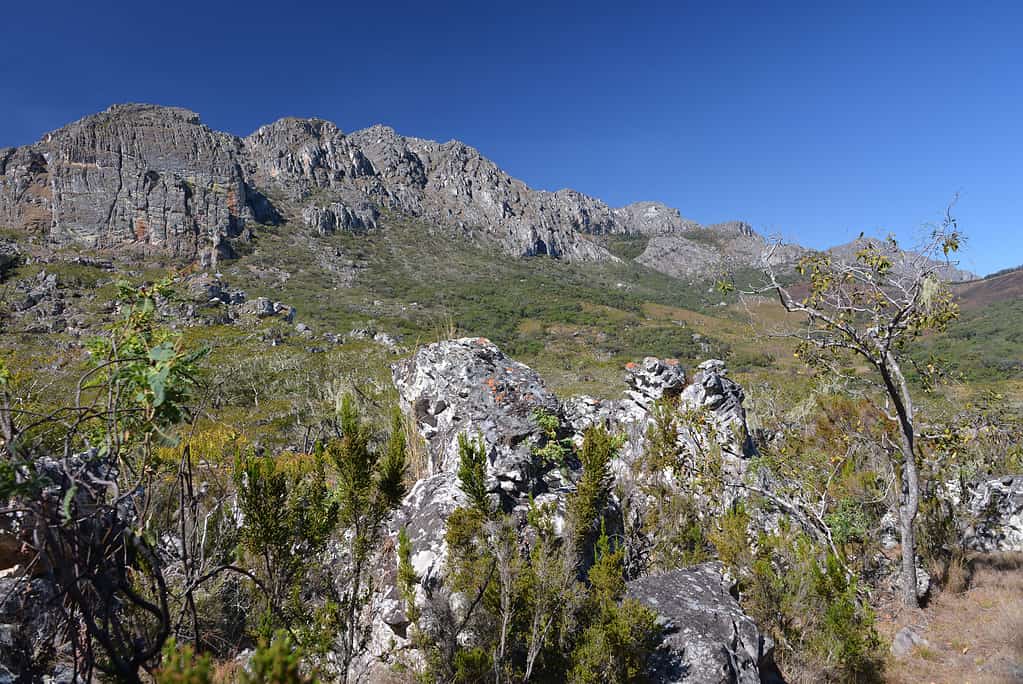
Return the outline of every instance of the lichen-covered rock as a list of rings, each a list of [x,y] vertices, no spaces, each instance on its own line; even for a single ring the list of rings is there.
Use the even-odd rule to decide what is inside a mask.
[[[774,642],[760,632],[753,620],[745,614],[737,601],[730,593],[719,562],[710,562],[661,574],[641,577],[628,583],[627,595],[657,612],[659,624],[665,629],[662,643],[651,660],[649,674],[650,680],[661,683],[710,684],[758,684],[762,681],[769,681],[776,672],[773,657]]]
[[[691,384],[682,393],[682,404],[691,409],[702,411],[709,419],[711,430],[716,441],[726,455],[739,459],[745,459],[753,456],[754,448],[748,430],[743,402],[745,397],[742,387],[727,377],[727,370],[723,361],[714,359],[705,361],[700,364]]]
[[[966,543],[971,548],[982,551],[1023,552],[1023,475],[1018,475],[984,479],[972,485],[967,503],[967,509],[971,517],[975,521],[966,534]]]
[[[412,416],[427,445],[430,474],[457,471],[459,460],[458,439],[461,434],[482,439],[488,456],[489,474],[498,483],[507,482],[519,487],[529,479],[533,448],[545,439],[532,414],[539,408],[556,415],[560,413],[558,400],[547,388],[542,379],[530,368],[506,356],[488,340],[481,338],[462,338],[434,343],[418,350],[410,359],[397,363],[392,367],[393,377],[403,409]]]
[[[627,402],[631,401],[638,410],[636,414],[648,414],[653,408],[655,402],[665,397],[678,397],[686,386],[686,377],[683,369],[677,359],[660,359],[653,357],[646,357],[641,364],[632,363],[626,364],[626,383],[628,388],[624,396]]]

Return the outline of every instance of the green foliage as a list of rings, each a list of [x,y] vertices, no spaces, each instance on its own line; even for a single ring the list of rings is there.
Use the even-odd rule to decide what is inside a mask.
[[[831,531],[835,543],[840,546],[855,542],[863,543],[868,535],[871,522],[871,517],[860,503],[852,499],[846,498],[838,501],[836,506],[825,516],[825,521]]]
[[[239,680],[240,684],[315,684],[317,678],[303,673],[301,652],[286,631],[280,631],[274,634],[271,641],[262,641],[252,656],[247,669],[242,672]]]
[[[719,559],[728,567],[736,570],[750,566],[753,562],[752,550],[753,546],[749,537],[750,517],[744,504],[738,503],[719,518],[717,528],[711,531],[708,536],[716,551]]]
[[[534,456],[542,463],[563,467],[567,465],[566,460],[573,450],[570,439],[559,439],[558,435],[561,427],[559,418],[542,407],[533,410],[532,417],[545,436],[546,441],[542,447],[534,449]]]
[[[777,535],[760,535],[754,555],[747,560],[739,556],[739,563],[750,563],[739,567],[741,601],[745,610],[781,647],[778,654],[784,668],[787,663],[819,673],[828,681],[845,682],[878,681],[883,664],[873,611],[859,598],[856,579],[848,575],[843,563],[829,551],[815,544],[804,534],[790,531],[784,526]]]
[[[415,603],[416,595],[416,589],[419,579],[411,560],[412,554],[411,543],[406,528],[402,527],[399,531],[397,552],[398,560],[397,586],[404,602],[406,614],[413,623],[418,621],[420,612]]]
[[[880,640],[874,629],[874,615],[869,607],[862,605],[857,595],[856,581],[847,577],[843,566],[834,555],[828,554],[823,564],[814,564],[811,596],[816,606],[823,609],[823,615],[816,632],[809,635],[813,651],[833,664],[838,679],[851,682],[860,682],[876,676],[880,668]]]
[[[493,513],[486,483],[487,456],[485,446],[481,435],[473,442],[463,433],[458,436],[459,458],[458,478],[462,490],[470,500],[471,506],[485,517],[490,517]]]
[[[996,301],[981,307],[963,311],[959,319],[951,322],[944,334],[924,337],[910,350],[917,367],[925,367],[930,356],[939,357],[950,371],[968,381],[977,382],[988,382],[1023,377],[1023,359],[1019,352],[1023,339],[1023,298],[1018,297],[1004,301]]]
[[[146,424],[158,431],[187,417],[186,402],[196,383],[197,361],[207,354],[205,349],[189,350],[184,347],[179,336],[160,326],[156,319],[156,301],[173,296],[169,280],[150,286],[135,287],[125,282],[119,283],[124,315],[109,331],[107,336],[95,338],[88,343],[93,381],[88,387],[102,391],[109,386],[115,394],[132,403],[137,410],[118,413],[118,429],[128,435],[145,431]]]
[[[646,449],[635,465],[643,472],[638,480],[640,489],[649,502],[645,509],[642,530],[649,543],[647,558],[650,570],[666,570],[695,564],[708,559],[709,545],[706,526],[696,502],[699,496],[706,499],[700,481],[690,466],[692,461],[678,444],[682,422],[687,416],[680,413],[677,398],[665,397],[655,402],[651,415],[653,419],[646,433]],[[699,459],[699,463],[709,463],[710,459]]]
[[[610,465],[621,446],[620,439],[613,436],[602,427],[592,426],[585,431],[582,445],[577,455],[582,467],[582,475],[576,485],[576,491],[570,496],[567,506],[571,530],[570,547],[579,551],[591,545],[603,521],[603,514],[609,498],[611,482]]]
[[[405,480],[408,457],[404,424],[397,414],[393,414],[390,434],[382,445],[376,442],[372,426],[364,421],[351,395],[344,395],[341,400],[338,412],[339,437],[329,440],[317,448],[333,465],[338,479],[333,499],[338,509],[338,522],[344,532],[348,563],[341,580],[346,589],[333,599],[337,605],[332,614],[334,634],[341,634],[337,642],[342,671],[346,678],[353,659],[366,648],[368,629],[361,622],[362,611],[372,596],[373,584],[369,572],[369,560],[382,541],[384,521],[399,504],[406,491]]]
[[[339,520],[339,505],[326,487],[323,460],[317,457],[306,472],[287,473],[282,470],[272,457],[247,453],[238,457],[235,466],[235,480],[239,507],[244,517],[240,538],[242,547],[259,567],[264,604],[259,626],[261,635],[269,637],[277,628],[307,623],[310,614],[300,597],[300,591]]]
[[[493,674],[492,658],[489,653],[480,647],[465,649],[459,649],[454,656],[454,671],[453,682],[460,684],[473,684],[489,679]]]
[[[437,633],[437,627],[445,622],[436,618],[426,621],[433,626],[427,679],[475,681],[500,673],[501,679],[513,681],[534,678],[538,681],[633,681],[639,675],[657,639],[653,613],[631,601],[625,600],[624,549],[613,548],[603,520],[610,492],[609,466],[621,443],[601,428],[591,428],[575,457],[583,464],[583,474],[568,502],[569,538],[555,536],[550,507],[532,504],[527,514],[528,534],[521,538],[512,519],[476,505],[456,509],[448,518],[445,537],[448,550],[446,582],[451,591],[460,593],[469,603],[469,613],[454,620],[451,629],[466,627],[482,642],[470,649],[458,647],[457,633]],[[467,452],[465,473],[478,472]],[[588,562],[587,544],[593,547],[593,563]],[[548,421],[547,430],[556,431],[556,421]]]
[[[212,684],[212,661],[208,655],[198,656],[190,644],[178,644],[175,639],[171,638],[164,644],[161,666],[156,672],[154,677],[156,684]]]
[[[596,543],[595,562],[588,572],[589,588],[582,621],[586,625],[578,643],[572,651],[569,681],[591,683],[636,681],[643,673],[647,660],[660,640],[654,612],[631,599],[623,599],[625,591],[623,549],[613,549],[606,533],[603,529]]]

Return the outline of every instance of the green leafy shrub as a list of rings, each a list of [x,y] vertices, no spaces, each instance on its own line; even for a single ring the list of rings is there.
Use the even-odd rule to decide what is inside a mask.
[[[656,625],[656,614],[633,599],[625,599],[624,558],[622,549],[613,549],[606,533],[603,529],[596,542],[595,561],[588,573],[589,586],[584,612],[579,621],[585,626],[578,643],[572,651],[569,681],[595,684],[606,682],[632,682],[640,678],[645,668],[647,660],[659,641],[660,632]]]
[[[156,684],[212,684],[212,665],[211,658],[207,655],[197,655],[190,644],[178,644],[175,639],[171,638],[164,645],[161,667],[156,672],[154,676]]]
[[[314,684],[318,681],[315,676],[303,674],[302,654],[289,635],[284,630],[276,633],[271,641],[263,641],[254,653],[246,669],[242,671],[239,684]]]

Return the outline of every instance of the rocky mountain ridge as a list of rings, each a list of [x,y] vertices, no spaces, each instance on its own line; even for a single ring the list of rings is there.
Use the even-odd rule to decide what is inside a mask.
[[[659,202],[639,202],[617,208],[575,190],[538,191],[506,173],[475,149],[458,141],[439,142],[401,135],[381,125],[345,134],[333,123],[320,119],[282,118],[243,138],[210,129],[189,109],[142,104],[123,104],[84,118],[46,135],[34,145],[0,149],[0,227],[44,237],[53,244],[173,257],[209,265],[234,254],[237,243],[251,238],[261,224],[294,223],[321,233],[370,230],[381,225],[382,211],[448,230],[449,238],[488,243],[513,256],[545,255],[576,262],[618,260],[601,242],[609,236],[633,237],[644,242],[637,262],[671,276],[693,279],[713,277],[724,271],[758,265],[768,242],[746,223],[733,222],[703,227]],[[775,265],[791,265],[809,250],[792,244],[775,252]]]

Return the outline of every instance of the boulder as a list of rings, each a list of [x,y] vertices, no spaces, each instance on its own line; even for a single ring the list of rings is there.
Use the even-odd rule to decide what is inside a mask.
[[[930,645],[928,641],[918,634],[916,630],[909,626],[903,626],[896,634],[893,640],[891,651],[894,656],[899,657],[905,656],[911,654],[917,647],[927,647]]]
[[[663,631],[662,642],[650,661],[649,679],[659,683],[714,684],[758,684],[777,675],[773,657],[774,643],[760,632],[753,620],[744,613],[738,602],[731,594],[720,562],[708,562],[696,566],[641,577],[628,583],[627,595],[656,612]]]

